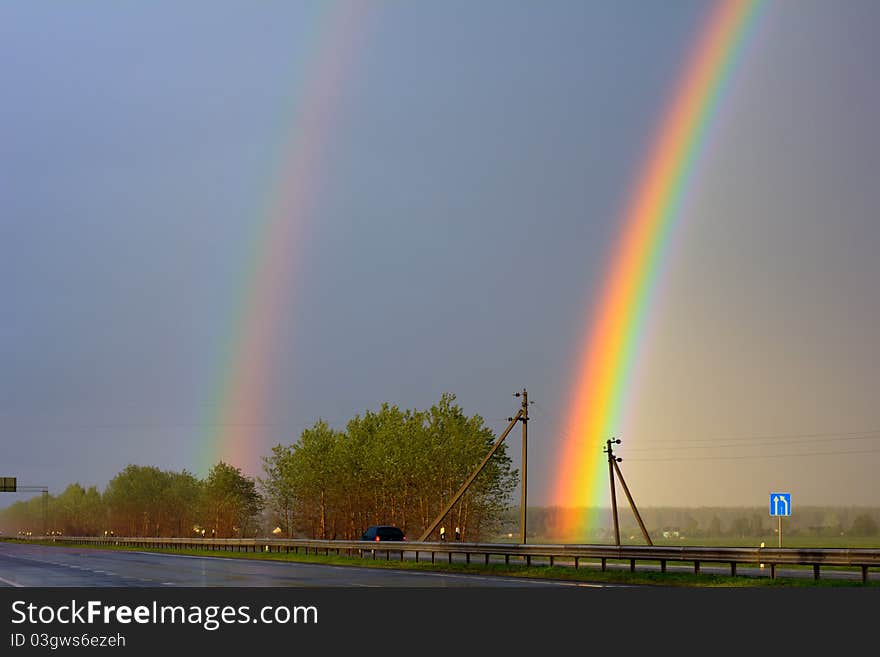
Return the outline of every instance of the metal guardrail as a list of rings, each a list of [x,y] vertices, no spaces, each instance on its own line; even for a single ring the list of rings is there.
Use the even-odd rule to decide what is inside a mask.
[[[407,553],[412,554],[417,562],[424,554],[433,564],[441,554],[451,563],[454,555],[464,555],[468,564],[474,555],[481,555],[488,565],[491,556],[504,557],[506,564],[514,557],[529,566],[534,558],[548,559],[550,565],[569,565],[579,569],[582,559],[599,560],[602,570],[606,570],[608,561],[629,561],[630,570],[634,572],[638,561],[659,562],[661,572],[666,572],[667,562],[692,562],[696,574],[700,573],[701,563],[728,563],[732,577],[736,575],[738,565],[767,565],[770,569],[770,578],[775,578],[777,565],[812,566],[815,579],[819,579],[821,566],[856,567],[861,569],[862,582],[867,582],[869,568],[880,567],[880,549],[862,548],[778,548],[659,546],[619,546],[576,544],[524,544],[445,542],[370,542],[364,541],[261,538],[231,539],[187,538],[32,536],[24,540],[70,544],[86,544],[168,549],[191,549],[248,552],[271,552],[364,555],[384,554],[387,560],[393,554],[403,561]],[[20,539],[24,537],[3,537],[7,539]]]

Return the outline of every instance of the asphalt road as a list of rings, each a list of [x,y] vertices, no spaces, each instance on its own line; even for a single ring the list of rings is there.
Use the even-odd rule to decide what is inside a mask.
[[[158,587],[163,586],[204,587],[210,586],[233,587],[287,586],[298,587],[547,587],[600,586],[604,585],[491,576],[338,566],[214,557],[203,557],[81,548],[68,548],[10,543],[0,543],[0,586],[50,587]]]

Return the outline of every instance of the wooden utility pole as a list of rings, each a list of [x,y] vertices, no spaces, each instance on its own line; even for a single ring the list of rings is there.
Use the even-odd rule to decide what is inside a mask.
[[[611,439],[606,441],[606,449],[602,451],[608,454],[609,470],[613,516],[613,520],[616,545],[620,545],[619,529],[615,485],[615,471],[621,483],[626,496],[644,537],[649,547],[654,545],[643,522],[618,465],[622,458],[614,456],[613,451],[613,444],[621,444],[620,439]]]
[[[521,485],[521,511],[520,515],[521,525],[521,544],[527,543],[527,442],[528,416],[528,398],[527,391],[524,387],[522,392],[515,393],[515,396],[522,397],[522,404],[519,418],[522,423],[522,462]]]
[[[614,471],[615,457],[613,454],[612,443],[620,443],[619,439],[615,440],[607,440],[604,452],[608,454],[608,461],[612,514],[614,535],[615,537],[615,544],[619,546],[620,541],[618,515],[616,499],[616,488],[614,478]]]
[[[524,387],[521,392],[513,393],[517,397],[522,397],[521,407],[515,416],[508,418],[509,424],[504,431],[495,442],[486,456],[446,505],[440,513],[427,527],[418,540],[426,541],[452,508],[460,499],[488,462],[518,421],[523,421],[522,471],[521,512],[521,542],[526,543],[527,463],[527,438],[528,404],[527,391]]]
[[[509,418],[510,422],[508,426],[495,442],[490,450],[476,469],[468,478],[430,525],[425,530],[418,540],[421,541],[426,541],[447,514],[463,495],[474,480],[479,474],[519,420],[522,414],[522,409],[514,417]]]

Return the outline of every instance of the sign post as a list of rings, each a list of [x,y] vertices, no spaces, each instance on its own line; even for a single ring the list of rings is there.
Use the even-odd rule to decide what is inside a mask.
[[[776,516],[778,521],[778,546],[782,548],[782,529],[781,518],[784,516],[792,516],[791,497],[791,493],[771,493],[769,498],[770,506],[770,517]]]

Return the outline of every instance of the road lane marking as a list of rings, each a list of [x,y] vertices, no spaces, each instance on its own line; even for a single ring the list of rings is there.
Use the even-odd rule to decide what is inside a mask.
[[[21,588],[25,587],[24,586],[24,585],[8,579],[1,577],[0,578],[0,582],[2,582],[12,587]]]

